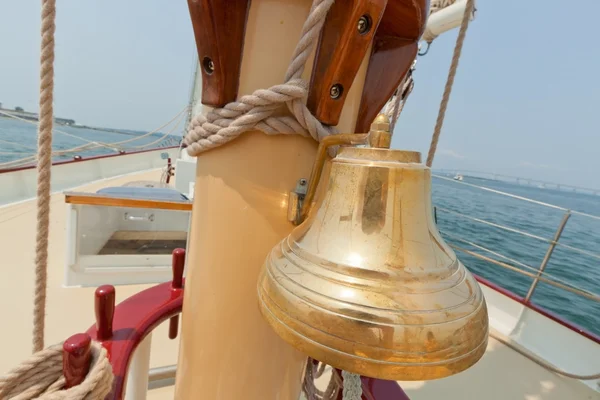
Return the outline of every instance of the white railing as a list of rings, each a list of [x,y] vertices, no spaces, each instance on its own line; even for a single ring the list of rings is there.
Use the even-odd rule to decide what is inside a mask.
[[[150,361],[152,338],[152,333],[149,333],[137,347],[130,361],[125,389],[125,400],[146,400],[148,391],[162,387],[174,385],[174,381],[176,374],[176,365],[172,365],[153,368],[150,368]]]
[[[541,264],[536,268],[514,259],[474,242],[444,231],[442,233],[452,239],[466,244],[495,257],[495,258],[455,245],[450,245],[456,250],[468,254],[481,260],[486,261],[529,277],[533,279],[525,297],[525,301],[529,301],[534,294],[537,286],[540,281],[600,303],[600,295],[583,289],[545,271],[556,247],[561,247],[600,260],[600,254],[574,246],[559,242],[565,228],[571,216],[576,215],[595,220],[600,220],[599,216],[573,210],[487,187],[453,179],[448,177],[434,174],[432,177],[460,185],[464,185],[491,193],[553,209],[564,211],[563,215],[553,237],[548,238],[513,227],[500,224],[481,218],[475,217],[439,206],[435,207],[434,214],[437,222],[438,210],[476,223],[544,242],[549,244]],[[496,257],[505,260],[500,261]]]

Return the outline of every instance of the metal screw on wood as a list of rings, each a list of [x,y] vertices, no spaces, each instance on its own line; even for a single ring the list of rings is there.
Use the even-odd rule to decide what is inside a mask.
[[[343,89],[341,85],[339,84],[334,84],[330,89],[330,97],[333,99],[337,99],[341,97]]]
[[[215,68],[214,63],[211,58],[207,57],[206,56],[203,60],[203,66],[206,73],[210,75],[211,74],[213,73]]]
[[[364,15],[359,18],[357,25],[358,32],[362,35],[367,33],[370,30],[371,26],[370,18],[368,15]]]

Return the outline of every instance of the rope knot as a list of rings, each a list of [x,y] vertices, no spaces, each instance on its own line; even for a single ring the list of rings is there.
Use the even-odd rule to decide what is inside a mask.
[[[236,138],[243,133],[255,129],[270,135],[277,134],[299,134],[311,137],[318,141],[324,137],[337,132],[333,127],[324,125],[306,108],[306,99],[308,95],[308,84],[300,78],[324,23],[327,13],[335,0],[315,0],[302,30],[301,36],[285,75],[285,83],[273,86],[268,89],[260,89],[222,107],[193,117],[184,140],[189,155],[196,156],[205,151],[222,145]],[[284,103],[291,115],[281,110]]]
[[[303,79],[294,78],[285,83],[273,86],[268,89],[260,89],[249,95],[242,96],[238,101],[230,103],[223,107],[211,110],[206,115],[200,114],[194,117],[190,124],[185,140],[188,153],[192,156],[196,156],[202,152],[226,143],[236,138],[243,133],[253,129],[257,129],[267,134],[299,134],[312,137],[318,141],[330,134],[335,133],[335,129],[324,125],[314,117],[305,104],[308,93],[308,85]],[[285,103],[292,116],[281,113],[281,108]]]

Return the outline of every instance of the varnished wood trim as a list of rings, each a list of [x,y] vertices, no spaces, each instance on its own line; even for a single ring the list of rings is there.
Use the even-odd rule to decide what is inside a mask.
[[[376,116],[396,89],[408,71],[418,51],[418,41],[424,31],[429,10],[429,0],[413,0],[397,1],[388,1],[383,17],[375,35],[374,41],[355,129],[358,132],[367,132],[371,123]]]
[[[239,80],[248,12],[250,7],[250,0],[188,0],[188,5],[193,27],[202,77],[202,104],[219,107],[236,100],[239,86]],[[214,70],[210,71],[208,64],[212,62]]]
[[[415,41],[419,40],[424,31],[429,13],[429,0],[390,0],[387,6],[376,36],[387,36]]]
[[[328,13],[321,35],[314,62],[307,106],[320,122],[330,125],[337,125],[339,120],[346,97],[379,24],[388,0],[347,0],[335,2]],[[366,21],[367,30],[361,33],[358,28],[358,24],[361,17]],[[331,96],[331,89],[335,84],[339,88],[340,96],[336,98]]]
[[[109,240],[120,240],[124,241],[131,240],[151,240],[155,239],[162,240],[187,240],[187,232],[183,231],[116,231],[110,238]]]
[[[65,203],[72,204],[115,207],[126,207],[135,208],[154,209],[167,210],[188,211],[192,211],[192,202],[188,201],[184,202],[178,202],[138,199],[111,197],[97,194],[79,193],[65,193]]]
[[[389,37],[380,37],[376,36],[368,68],[364,86],[355,129],[356,132],[368,132],[371,123],[396,89],[410,68],[417,54],[418,48],[418,41]]]

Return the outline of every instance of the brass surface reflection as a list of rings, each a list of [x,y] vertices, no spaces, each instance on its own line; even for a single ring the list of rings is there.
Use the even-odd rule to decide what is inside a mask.
[[[473,365],[485,352],[488,334],[488,321],[486,305],[479,285],[440,236],[432,217],[430,169],[420,163],[420,153],[384,149],[343,147],[332,161],[326,189],[304,222],[274,248],[265,261],[258,282],[259,302],[262,314],[281,337],[301,351],[332,366],[367,376],[392,380],[428,380],[452,375]]]

